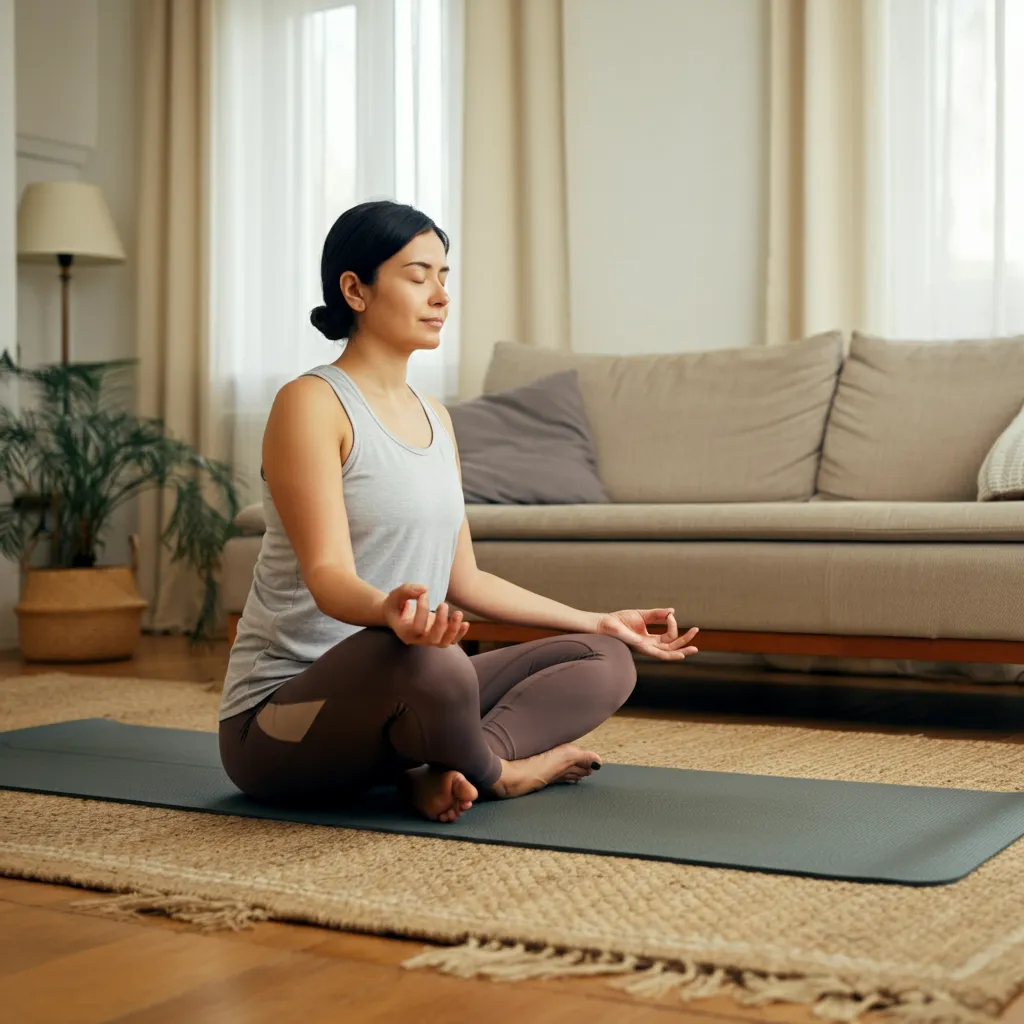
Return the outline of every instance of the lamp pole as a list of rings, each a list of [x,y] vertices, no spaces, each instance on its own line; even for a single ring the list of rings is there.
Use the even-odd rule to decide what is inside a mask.
[[[73,254],[58,254],[57,258],[60,266],[61,294],[61,355],[62,365],[66,366],[69,362],[69,306],[71,274],[70,270],[73,260]]]

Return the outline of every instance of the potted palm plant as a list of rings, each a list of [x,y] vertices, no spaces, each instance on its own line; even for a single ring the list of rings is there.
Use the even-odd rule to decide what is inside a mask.
[[[23,565],[22,597],[16,609],[23,658],[35,661],[92,661],[131,657],[135,650],[146,605],[135,583],[135,537],[131,566],[96,565],[113,512],[146,490],[168,488],[177,499],[161,539],[173,556],[196,569],[203,582],[203,600],[190,635],[194,641],[210,634],[216,613],[217,586],[215,576],[224,542],[237,531],[232,522],[239,504],[229,466],[202,457],[189,445],[166,434],[162,421],[127,413],[115,400],[133,360],[61,364],[28,369],[16,366],[6,352],[0,358],[0,382],[13,379],[26,382],[38,398],[19,411],[0,404],[0,486],[10,499],[0,503],[0,553]]]

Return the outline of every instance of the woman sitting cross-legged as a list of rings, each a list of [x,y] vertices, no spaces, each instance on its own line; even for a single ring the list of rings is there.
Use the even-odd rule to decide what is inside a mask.
[[[410,354],[438,347],[449,301],[446,290],[448,238],[430,219],[413,208],[383,200],[355,207],[338,218],[325,239],[321,264],[324,305],[312,310],[312,323],[331,340],[348,339],[339,359],[308,371],[282,387],[273,404],[263,439],[262,500],[267,526],[226,675],[220,712],[219,750],[226,773],[241,790],[257,800],[307,807],[338,805],[372,786],[393,782],[421,815],[451,822],[478,800],[517,797],[554,782],[574,784],[600,767],[600,755],[573,742],[611,716],[628,698],[637,678],[630,647],[663,659],[681,659],[694,652],[695,626],[680,637],[671,608],[596,613],[576,610],[480,570],[475,563],[452,424],[444,405],[406,383]],[[563,629],[573,632],[469,656],[459,645],[469,626],[448,601],[486,619]],[[652,636],[645,625],[664,621],[666,633]]]

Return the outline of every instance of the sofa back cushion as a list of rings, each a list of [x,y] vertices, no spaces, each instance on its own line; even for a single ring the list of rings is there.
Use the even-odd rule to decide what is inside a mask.
[[[1024,400],[1024,337],[983,340],[935,341],[892,341],[854,331],[826,429],[817,487],[824,497],[851,500],[934,501],[971,501],[977,498],[979,471],[989,450],[1018,413]]]
[[[448,405],[459,453],[464,497],[466,504],[580,504],[609,502],[598,475],[592,435],[586,416],[575,370],[550,375],[528,384]]]
[[[551,351],[513,342],[496,344],[483,384],[485,394],[505,390],[563,370],[575,369],[595,443],[598,473],[612,502],[706,502],[807,500],[813,492],[824,427],[842,356],[842,334],[831,332],[783,345],[665,354],[615,356]]]

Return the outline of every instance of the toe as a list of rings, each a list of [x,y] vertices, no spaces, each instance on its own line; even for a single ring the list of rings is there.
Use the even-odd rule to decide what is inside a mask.
[[[470,802],[478,797],[478,791],[465,777],[460,774],[455,777],[452,789],[453,796],[456,802]]]

